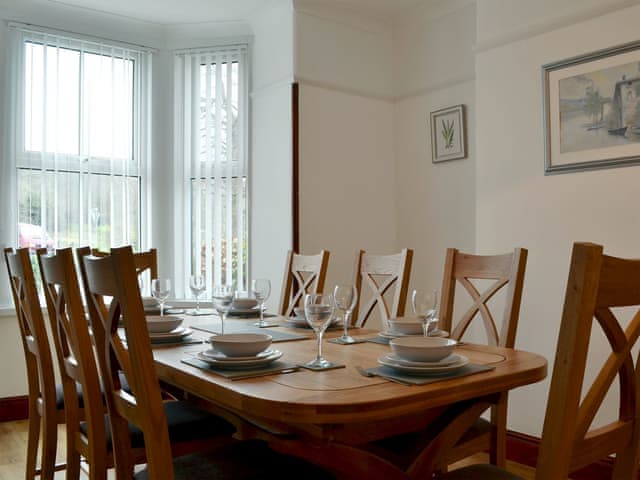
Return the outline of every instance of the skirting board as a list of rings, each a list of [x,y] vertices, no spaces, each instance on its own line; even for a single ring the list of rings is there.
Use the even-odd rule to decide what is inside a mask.
[[[23,420],[28,418],[28,395],[19,396],[0,398],[0,422]]]
[[[535,468],[540,440],[539,438],[513,431],[507,432],[507,458],[512,461]],[[0,398],[0,422],[23,420],[28,418],[28,395],[11,397]],[[600,480],[604,478],[609,478],[612,470],[612,460],[602,460],[575,472],[571,476],[572,480]]]

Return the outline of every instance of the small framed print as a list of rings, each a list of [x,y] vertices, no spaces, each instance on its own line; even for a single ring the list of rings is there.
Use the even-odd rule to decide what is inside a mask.
[[[437,163],[452,160],[466,158],[467,154],[466,147],[465,117],[465,109],[463,104],[450,107],[431,112],[430,117],[432,156],[433,163]]]

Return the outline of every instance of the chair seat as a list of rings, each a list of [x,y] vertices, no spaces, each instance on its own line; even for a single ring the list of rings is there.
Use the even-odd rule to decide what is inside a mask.
[[[487,464],[477,464],[448,472],[437,477],[438,480],[523,480],[522,478],[493,465]]]
[[[64,393],[62,384],[56,384],[56,410],[64,410]],[[76,388],[78,399],[78,406],[80,409],[84,408],[84,398],[81,383],[76,383]],[[130,388],[124,375],[125,374],[120,374],[120,380],[123,390],[130,393]],[[104,392],[102,392],[103,398],[103,402],[105,401],[104,396]]]
[[[168,426],[169,436],[172,443],[200,440],[220,436],[231,436],[235,431],[235,427],[224,419],[199,408],[187,401],[171,401],[163,404]],[[142,431],[130,423],[131,441],[132,448],[144,448],[144,440]],[[112,439],[108,416],[105,414],[105,422],[107,429],[107,446],[110,451],[112,447]],[[84,422],[81,426],[82,432],[86,434],[87,428]]]
[[[175,480],[198,480],[202,479],[231,480],[292,480],[296,479],[313,480],[328,480],[336,478],[318,467],[300,459],[277,453],[270,449],[265,442],[256,440],[242,442],[207,453],[199,453],[176,458],[173,463]],[[135,474],[135,480],[148,480],[147,470],[145,469]]]

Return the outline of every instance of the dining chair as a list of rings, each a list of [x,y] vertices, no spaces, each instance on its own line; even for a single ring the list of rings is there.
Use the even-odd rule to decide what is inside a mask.
[[[148,250],[134,253],[135,268],[138,276],[141,277],[148,273],[149,285],[151,280],[159,278],[158,273],[158,257],[156,248],[151,248]],[[111,253],[94,248],[90,248],[90,253],[97,257],[109,255]],[[88,247],[81,247],[83,252],[87,252]]]
[[[262,442],[241,442],[204,453],[198,453],[172,460],[166,408],[163,404],[144,315],[143,304],[139,292],[132,250],[128,247],[112,249],[111,255],[104,257],[86,256],[82,258],[86,275],[91,315],[103,328],[104,341],[98,344],[99,364],[103,375],[113,441],[117,478],[129,478],[132,466],[131,443],[128,428],[129,422],[143,433],[148,468],[136,474],[136,478],[171,480],[178,478],[194,480],[209,478],[236,480],[266,478],[294,478],[328,478],[325,473],[297,459],[273,452]],[[131,387],[131,392],[123,392],[119,382],[118,371],[123,371]],[[108,311],[101,300],[103,296],[113,297]],[[121,317],[124,330],[124,340],[118,333],[118,324]]]
[[[475,255],[461,252],[454,248],[449,248],[446,253],[442,285],[442,291],[439,327],[450,332],[450,337],[457,340],[461,339],[473,321],[482,321],[488,345],[514,348],[528,252],[525,248],[517,248],[512,252],[499,255]],[[488,450],[491,464],[504,466],[506,459],[506,431],[508,392],[503,392],[492,407],[490,420],[479,417],[476,423],[463,437],[458,445],[451,449],[447,463],[452,463],[475,453]],[[465,292],[472,305],[454,322],[454,302],[457,291]],[[501,290],[505,290],[504,308],[500,318],[492,311],[489,303]]]
[[[413,254],[413,249],[403,249],[400,253],[389,255],[377,255],[368,253],[363,250],[357,251],[354,272],[354,283],[359,293],[358,299],[352,313],[352,325],[358,327],[363,327],[377,306],[383,325],[392,317],[402,316],[404,312],[411,270]],[[370,297],[365,306],[361,308],[361,301],[365,292],[365,288]],[[393,301],[389,303],[385,297],[393,290]]]
[[[326,275],[330,253],[322,249],[318,255],[302,255],[289,250],[287,256],[280,300],[279,314],[283,316],[293,316],[293,311],[295,307],[301,306],[304,299],[305,294],[314,293],[322,293]]]
[[[5,247],[4,254],[25,357],[27,375],[29,412],[25,478],[30,480],[39,475],[42,480],[51,480],[54,476],[54,472],[66,468],[65,464],[56,464],[57,442],[57,425],[64,422],[64,407],[62,394],[56,387],[53,360],[47,332],[39,301],[29,248],[14,249]],[[37,464],[38,448],[41,440],[40,468]]]
[[[552,375],[535,476],[536,480],[553,480],[566,479],[573,471],[605,458],[613,462],[612,479],[636,479],[639,458],[640,428],[639,368],[634,362],[634,349],[640,335],[640,260],[616,258],[604,254],[602,245],[576,242],[573,247]],[[446,473],[439,478],[448,480],[477,479],[511,480],[519,478],[494,465],[475,465]],[[462,424],[471,419],[461,415],[441,432],[431,451],[424,454],[433,465],[456,441],[456,436],[465,431]],[[590,368],[596,369],[595,375],[585,375],[592,342],[598,343],[597,335],[592,336],[594,323],[599,326],[612,352],[596,363],[589,357]],[[606,425],[599,421],[596,426],[592,424],[616,378],[618,389],[618,408],[607,412],[617,416]],[[600,351],[601,345],[593,346]]]

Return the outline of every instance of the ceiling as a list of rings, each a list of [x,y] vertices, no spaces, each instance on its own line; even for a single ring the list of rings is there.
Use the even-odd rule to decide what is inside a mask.
[[[282,2],[287,0],[132,0],[44,0],[49,3],[73,6],[160,24],[200,23],[214,21],[231,21],[247,19],[253,11],[270,2]],[[382,20],[386,20],[396,18],[410,9],[428,0],[306,0],[307,3],[317,4],[321,6],[332,6],[352,11],[360,11],[365,15]]]

